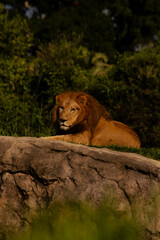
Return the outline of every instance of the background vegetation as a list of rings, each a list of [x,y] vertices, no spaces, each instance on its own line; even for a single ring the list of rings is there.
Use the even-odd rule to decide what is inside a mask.
[[[95,209],[91,208],[86,205],[80,203],[74,202],[68,202],[64,203],[56,203],[46,211],[42,213],[40,213],[38,217],[33,218],[30,230],[22,232],[14,237],[13,235],[7,237],[8,240],[21,240],[19,239],[28,240],[53,240],[51,239],[60,240],[105,240],[138,240],[140,235],[138,231],[142,230],[142,228],[137,229],[134,224],[132,220],[120,213],[115,212],[115,211],[106,205],[100,207]]]
[[[51,123],[51,111],[55,103],[55,97],[58,92],[63,92],[67,90],[78,90],[85,91],[97,98],[110,112],[115,120],[119,120],[130,126],[139,134],[143,147],[158,147],[160,143],[160,62],[159,31],[160,25],[159,2],[154,0],[136,1],[113,1],[108,0],[102,1],[73,1],[69,0],[59,1],[38,1],[34,0],[27,2],[16,0],[4,0],[0,6],[0,135],[30,136],[44,136],[56,133]],[[27,18],[28,11],[32,9],[34,14]]]

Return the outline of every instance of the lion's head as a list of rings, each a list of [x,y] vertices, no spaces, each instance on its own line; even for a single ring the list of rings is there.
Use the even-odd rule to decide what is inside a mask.
[[[54,124],[56,123],[60,129],[66,131],[78,125],[84,126],[84,125],[88,127],[89,128],[93,128],[97,123],[102,115],[103,115],[108,118],[109,118],[109,114],[102,105],[99,104],[94,98],[87,94],[82,92],[65,92],[67,93],[62,93],[57,96],[56,99],[56,105],[53,110],[53,116],[52,120]]]

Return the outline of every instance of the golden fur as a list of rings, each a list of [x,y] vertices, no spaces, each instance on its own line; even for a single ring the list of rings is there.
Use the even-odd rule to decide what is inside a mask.
[[[90,144],[100,146],[107,146],[112,145],[125,146],[139,148],[140,146],[140,141],[136,133],[130,128],[124,124],[116,121],[111,120],[111,117],[107,110],[96,100],[91,96],[85,93],[81,92],[67,92],[63,94],[59,94],[56,98],[56,105],[53,110],[53,116],[52,120],[54,125],[60,130],[60,135],[53,136],[44,138],[46,139],[61,140],[70,142],[81,143],[86,145]]]

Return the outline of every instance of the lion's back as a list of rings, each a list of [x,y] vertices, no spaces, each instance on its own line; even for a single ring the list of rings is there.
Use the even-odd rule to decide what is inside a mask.
[[[139,148],[140,146],[140,141],[138,136],[131,128],[124,124],[120,122],[111,120],[107,120],[104,118],[102,118],[95,129],[94,133],[93,134],[92,143],[93,145],[104,146],[116,145],[121,146],[126,146],[130,147]]]

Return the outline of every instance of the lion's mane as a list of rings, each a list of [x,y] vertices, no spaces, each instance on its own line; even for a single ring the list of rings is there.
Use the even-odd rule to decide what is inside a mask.
[[[67,97],[74,100],[81,106],[82,110],[82,112],[78,118],[75,125],[76,127],[80,127],[78,126],[81,125],[83,131],[85,129],[83,128],[90,129],[91,133],[96,126],[102,116],[106,119],[111,119],[111,117],[110,113],[106,110],[104,106],[103,106],[95,99],[91,96],[83,92],[70,92],[68,91],[67,93],[61,94],[56,97],[56,103],[57,103],[53,110],[52,119],[52,123],[58,128],[57,123],[56,125],[58,118],[58,111],[57,111],[62,101]]]

